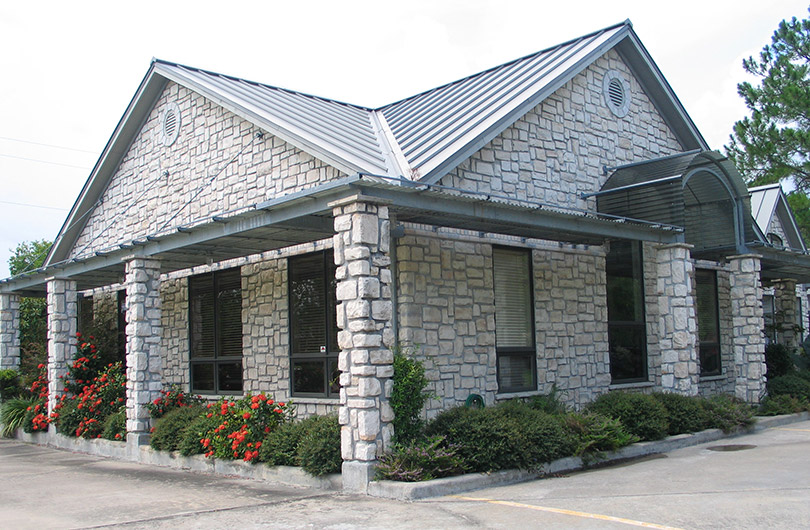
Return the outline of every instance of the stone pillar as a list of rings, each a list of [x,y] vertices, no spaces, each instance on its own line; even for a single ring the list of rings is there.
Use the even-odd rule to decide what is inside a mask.
[[[690,257],[691,244],[673,244],[657,247],[657,291],[659,311],[658,336],[661,359],[661,381],[663,391],[696,396],[698,389],[699,366],[697,350],[695,346],[697,330],[694,300],[692,286],[694,267]]]
[[[392,425],[393,413],[388,402],[392,388],[393,356],[391,349],[394,340],[391,322],[392,314],[388,207],[383,205],[365,201],[361,198],[354,198],[331,205],[334,209],[334,257],[337,268],[337,324],[339,329],[338,340],[341,350],[339,361],[341,390],[340,397],[341,448],[343,459],[342,473],[344,490],[365,493],[373,476],[376,459],[388,447],[393,431]]]
[[[20,363],[20,299],[19,295],[10,293],[4,293],[0,295],[0,369],[19,369]]]
[[[47,281],[48,345],[48,413],[52,411],[58,397],[62,395],[64,388],[63,378],[67,376],[69,363],[72,359],[76,351],[77,313],[77,302],[76,281],[52,278]]]
[[[784,279],[773,282],[775,307],[774,322],[778,327],[777,341],[790,349],[795,349],[800,346],[801,338],[801,332],[797,330],[797,321],[796,282],[790,279]]]
[[[127,436],[128,445],[133,450],[147,442],[150,429],[150,417],[146,404],[159,397],[162,388],[160,347],[161,341],[160,278],[160,265],[158,260],[132,258],[126,264],[126,289],[127,293],[126,314],[127,325],[126,364],[127,388],[126,394]]]
[[[764,354],[765,340],[763,332],[764,324],[762,305],[762,289],[760,281],[760,255],[739,255],[728,258],[731,270],[730,278],[733,333],[733,349],[736,375],[735,390],[736,396],[750,403],[758,403],[765,387],[765,369]]]

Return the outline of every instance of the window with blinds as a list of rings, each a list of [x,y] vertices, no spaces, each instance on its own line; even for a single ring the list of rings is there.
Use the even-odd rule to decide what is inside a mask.
[[[242,311],[241,272],[239,267],[192,277],[189,280],[189,327],[192,391],[203,393],[237,393],[242,391]]]
[[[497,370],[499,392],[510,392],[536,390],[536,355],[535,342],[530,251],[505,248],[493,248],[493,269],[495,301]]]
[[[712,270],[696,269],[695,274],[695,280],[696,307],[699,348],[700,373],[704,376],[719,375],[721,371],[720,332],[719,323],[719,309],[717,289],[717,280],[716,271]]]
[[[290,345],[292,389],[292,395],[330,397],[339,395],[337,358],[339,353],[337,342],[336,309],[335,289],[336,285],[333,252],[329,250],[290,258],[288,268],[290,316]]]

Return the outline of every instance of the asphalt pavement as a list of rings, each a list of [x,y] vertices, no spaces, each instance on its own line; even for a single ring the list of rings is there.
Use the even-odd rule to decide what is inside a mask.
[[[78,454],[0,439],[0,529],[89,528],[301,528],[362,529],[373,528],[609,528],[810,528],[810,422],[804,421],[605,468],[415,502],[406,502],[306,489],[243,479],[211,476]]]

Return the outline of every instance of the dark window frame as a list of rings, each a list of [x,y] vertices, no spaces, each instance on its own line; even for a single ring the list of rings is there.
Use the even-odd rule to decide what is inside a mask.
[[[221,338],[224,332],[221,316],[223,310],[219,295],[227,289],[229,280],[232,284],[238,277],[240,300],[242,300],[241,279],[241,267],[215,271],[189,277],[188,282],[189,350],[190,386],[192,393],[208,395],[231,395],[242,394],[244,387],[244,373],[242,336],[243,324],[241,316],[241,303],[240,308],[239,328],[238,337],[239,355],[227,355],[222,353],[222,342]],[[209,283],[213,294],[212,322],[202,322],[202,326],[213,326],[212,355],[195,355],[194,349],[195,335],[195,310],[196,306],[194,302],[197,292],[205,290],[204,284]],[[209,365],[212,367],[213,389],[197,388],[194,374],[196,368]],[[238,360],[240,376],[238,388],[224,388],[228,381],[222,381],[222,370],[229,365],[234,365]],[[201,319],[206,321],[206,316],[202,314]],[[233,329],[228,332],[233,334]]]
[[[496,319],[496,378],[498,386],[498,393],[532,392],[537,390],[538,385],[536,332],[533,257],[532,250],[523,248],[493,245],[493,290],[497,289],[497,284],[494,280],[496,266],[495,261],[496,252],[502,251],[525,254],[527,258],[527,285],[529,301],[530,345],[518,347],[506,347],[497,345],[497,315]],[[523,386],[513,386],[509,387],[502,385],[500,364],[501,359],[506,357],[529,358],[531,373],[531,382]]]
[[[710,269],[696,269],[695,273],[696,313],[698,329],[698,355],[701,377],[722,375],[722,343],[720,331],[719,293],[718,288],[717,271]],[[714,341],[705,341],[700,339],[701,334],[700,325],[701,318],[698,312],[700,305],[697,300],[698,294],[698,284],[701,283],[701,277],[710,277],[710,282],[714,295],[714,305],[712,309],[714,316],[714,331],[718,340]],[[708,364],[714,364],[718,368],[711,370],[705,369]],[[709,362],[708,355],[710,351],[713,359],[712,363]]]
[[[606,294],[608,310],[608,336],[611,384],[628,384],[649,382],[649,368],[646,311],[646,301],[643,246],[641,241],[616,240],[611,243],[611,247],[606,258],[606,281],[607,287]],[[634,313],[639,314],[634,320],[614,319],[615,315],[611,315],[611,277],[610,268],[611,254],[617,246],[626,243],[630,245],[630,259],[633,260],[632,248],[634,244],[638,254],[638,263],[631,263],[632,270],[632,282],[638,282],[640,289],[640,300],[634,301],[641,304],[640,311],[634,306]],[[631,342],[635,340],[636,344],[630,344],[631,347],[636,347],[641,350],[640,361],[638,368],[639,375],[621,378],[617,377],[618,353],[616,347],[621,332],[632,332]]]
[[[319,251],[288,257],[288,306],[290,377],[291,396],[296,397],[338,398],[340,392],[338,362],[340,351],[337,341],[337,324],[336,319],[337,309],[334,255],[332,249]],[[326,344],[319,344],[319,350],[315,351],[311,347],[304,351],[296,351],[301,332],[296,315],[294,285],[298,268],[303,266],[316,264],[319,259],[321,268],[317,273],[321,282],[319,286],[324,290],[320,293],[324,296],[323,311],[318,322],[323,325],[322,331]],[[300,390],[300,385],[317,384],[320,374],[320,391]],[[312,373],[305,365],[311,366],[321,364],[314,371],[315,378],[307,380],[307,376],[311,377]]]

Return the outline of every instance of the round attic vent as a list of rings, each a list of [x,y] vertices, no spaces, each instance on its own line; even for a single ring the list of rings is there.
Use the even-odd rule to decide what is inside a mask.
[[[160,139],[162,144],[166,146],[172,145],[176,140],[178,138],[180,126],[180,110],[177,104],[172,102],[168,104],[161,117],[160,128]]]
[[[621,73],[615,70],[610,70],[605,75],[603,79],[603,92],[606,104],[613,114],[618,117],[624,117],[628,114],[631,98],[629,85]]]

